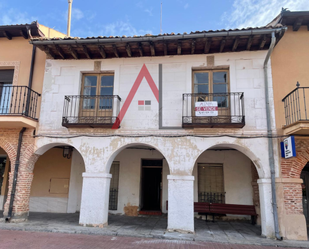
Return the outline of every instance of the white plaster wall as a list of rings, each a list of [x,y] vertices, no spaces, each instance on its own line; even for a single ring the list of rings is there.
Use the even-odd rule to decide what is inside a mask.
[[[54,197],[30,197],[29,207],[29,211],[32,212],[42,212],[61,213],[65,213],[67,212],[68,198]]]
[[[68,200],[68,207],[67,212],[70,213],[74,213],[78,211],[80,211],[81,198],[82,188],[82,183],[83,179],[82,177],[82,173],[85,172],[85,168],[82,156],[75,150],[74,150],[72,154],[71,172],[70,175],[69,193]]]
[[[0,210],[3,210],[4,205],[3,201],[4,203],[4,196],[0,195]]]
[[[162,154],[157,151],[140,149],[126,149],[121,152],[118,155],[115,159],[115,161],[119,161],[119,180],[118,203],[118,210],[109,210],[109,213],[124,214],[124,206],[140,206],[141,194],[141,159],[163,159],[162,178],[162,211],[166,212],[165,204],[167,199],[167,182],[168,166],[166,161],[163,157]]]
[[[114,94],[118,95],[122,98],[121,105],[123,105],[144,63],[145,63],[156,85],[158,86],[158,66],[161,62],[163,70],[163,125],[170,126],[181,126],[182,108],[182,94],[192,92],[192,70],[197,69],[207,69],[206,59],[206,55],[188,55],[150,58],[152,57],[140,58],[118,59],[101,60],[101,71],[114,72],[115,76],[114,85]],[[215,66],[222,66],[229,67],[230,77],[230,92],[244,92],[245,100],[245,104],[246,126],[242,129],[235,129],[232,131],[241,132],[246,131],[257,132],[266,131],[266,123],[263,76],[263,62],[267,51],[258,51],[256,52],[247,52],[215,54]],[[93,72],[94,68],[94,60],[47,60],[46,65],[42,98],[39,132],[47,131],[55,133],[61,131],[65,132],[68,130],[61,126],[61,121],[64,99],[64,95],[79,95],[81,87],[81,77],[83,72]],[[158,104],[147,82],[144,78],[121,124],[121,128],[117,132],[137,130],[144,129],[145,131],[154,130],[158,130]],[[145,111],[138,111],[137,100],[151,100],[151,110]],[[269,81],[270,85],[269,89],[272,94],[272,89],[271,70],[269,70]],[[206,130],[209,132],[216,131],[217,129]],[[275,122],[273,118],[272,126],[274,127]],[[271,104],[273,107],[273,102],[271,98]],[[182,131],[186,133],[189,131]]]
[[[198,202],[198,170],[197,163],[214,163],[223,164],[224,186],[224,190],[226,193],[225,198],[227,204],[234,204],[253,205],[252,173],[251,172],[251,160],[240,152],[231,150],[224,150],[220,151],[207,151],[202,154],[198,159],[195,165],[193,173],[195,177],[194,190],[194,200]]]

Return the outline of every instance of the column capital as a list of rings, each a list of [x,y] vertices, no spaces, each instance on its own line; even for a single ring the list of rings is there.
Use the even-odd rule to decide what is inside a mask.
[[[194,176],[190,176],[174,175],[167,175],[167,179],[170,180],[177,180],[190,181],[194,181]]]
[[[112,178],[112,174],[107,173],[93,172],[85,172],[82,174],[83,178],[110,178],[108,179]]]

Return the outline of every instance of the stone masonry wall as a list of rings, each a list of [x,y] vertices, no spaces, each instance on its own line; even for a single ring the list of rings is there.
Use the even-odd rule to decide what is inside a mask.
[[[34,146],[33,129],[26,129],[23,135],[20,158],[19,170],[16,189],[15,198],[13,206],[13,212],[14,216],[24,216],[28,214],[29,208],[29,199],[32,179],[33,175],[32,171],[29,171],[27,167],[30,158],[32,158],[34,151]],[[11,163],[11,171],[9,175],[8,196],[4,208],[4,216],[7,216],[8,212],[11,195],[11,191],[14,173],[15,167],[19,134],[21,128],[19,129],[0,129],[0,147],[4,149],[6,153],[7,153]]]
[[[303,138],[295,138],[296,152],[296,157],[287,159],[281,158],[281,174],[282,178],[299,178],[302,170],[309,160],[309,139]],[[297,183],[287,183],[283,185],[284,203],[286,214],[303,214],[302,197],[302,191],[301,184]]]

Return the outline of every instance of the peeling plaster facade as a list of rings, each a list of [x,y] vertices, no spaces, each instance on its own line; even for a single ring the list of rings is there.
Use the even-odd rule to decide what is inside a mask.
[[[237,195],[237,185],[228,193],[227,203],[244,204],[252,204],[252,196],[251,177],[251,161],[255,166],[259,176],[260,210],[262,234],[268,237],[274,237],[274,226],[271,201],[270,171],[268,161],[267,138],[240,139],[235,136],[253,136],[266,134],[266,121],[263,76],[263,62],[266,55],[266,51],[246,52],[214,54],[214,65],[207,65],[207,55],[192,55],[101,60],[100,73],[114,72],[114,95],[119,95],[124,103],[134,82],[144,63],[158,88],[159,64],[162,64],[163,84],[162,124],[166,127],[182,127],[182,93],[192,93],[192,71],[199,69],[229,68],[229,92],[244,92],[246,125],[242,128],[174,129],[159,129],[159,109],[157,101],[144,78],[121,123],[121,128],[116,130],[96,128],[66,128],[61,126],[64,100],[64,95],[81,95],[82,74],[98,72],[98,64],[93,60],[47,60],[42,95],[41,113],[36,142],[36,155],[41,155],[54,146],[69,145],[75,148],[72,159],[70,189],[68,200],[68,212],[80,211],[80,225],[103,226],[108,225],[108,211],[109,189],[111,177],[110,168],[113,161],[124,161],[130,157],[127,152],[139,159],[145,157],[140,152],[127,150],[128,147],[145,146],[156,149],[151,158],[164,158],[163,177],[162,211],[166,213],[165,200],[168,200],[168,230],[194,232],[194,216],[193,203],[196,199],[197,186],[196,184],[197,174],[195,166],[197,162],[213,163],[222,161],[224,169],[231,178],[225,177],[227,187],[235,181],[241,181],[243,185],[238,188],[244,188],[244,201]],[[124,207],[128,203],[133,206],[139,206],[138,184],[140,165],[135,165],[136,168],[129,171],[120,163],[120,176],[118,209],[113,213],[124,213]],[[151,110],[138,111],[138,100],[151,100]],[[224,148],[239,150],[216,156],[215,152],[207,149]],[[232,163],[233,157],[241,163],[233,172]],[[271,71],[269,69],[270,95],[272,97]],[[274,112],[272,111],[272,126],[275,127]],[[74,172],[82,173],[82,181]],[[275,157],[278,158],[278,151],[275,147]],[[130,192],[136,194],[134,198],[129,196]],[[81,202],[79,207],[79,193],[81,191]],[[269,100],[273,108],[273,99]],[[73,170],[76,163],[78,170]],[[126,177],[122,178],[125,171]],[[232,135],[236,137],[223,136]]]

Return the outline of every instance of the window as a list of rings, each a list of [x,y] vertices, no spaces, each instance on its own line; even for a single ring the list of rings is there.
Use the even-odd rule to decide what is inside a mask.
[[[221,164],[214,164],[198,163],[198,201],[200,202],[223,203],[224,203],[224,186],[223,169],[223,165]]]
[[[12,89],[12,86],[14,71],[13,69],[9,70],[0,70],[0,114],[5,114],[9,113],[10,109],[10,105]]]
[[[228,107],[228,96],[227,94],[229,90],[228,74],[228,70],[209,70],[207,71],[197,71],[193,72],[193,87],[194,93],[198,95],[196,101],[200,102],[201,101],[218,101],[218,107]]]
[[[111,115],[112,111],[113,103],[113,97],[114,75],[110,74],[89,74],[83,76],[82,95],[82,102],[81,108],[82,116],[107,116]]]
[[[114,161],[111,167],[110,172],[112,175],[110,186],[109,205],[109,210],[117,210],[118,198],[118,194],[119,176],[119,162],[116,162]]]

